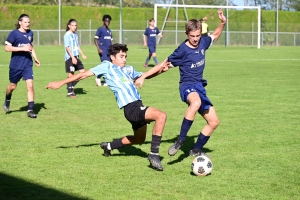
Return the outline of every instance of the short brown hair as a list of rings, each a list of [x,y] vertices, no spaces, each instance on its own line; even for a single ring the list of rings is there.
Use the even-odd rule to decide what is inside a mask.
[[[185,26],[185,30],[187,34],[192,31],[194,31],[198,30],[202,31],[202,26],[200,22],[201,21],[199,21],[196,19],[192,19],[188,21],[187,21]]]

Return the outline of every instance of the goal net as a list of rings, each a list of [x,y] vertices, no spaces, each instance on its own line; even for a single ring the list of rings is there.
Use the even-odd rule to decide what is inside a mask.
[[[158,38],[157,43],[167,45],[178,45],[186,39],[185,30],[185,23],[190,19],[200,19],[206,16],[210,34],[214,31],[220,23],[217,12],[221,7],[227,20],[226,25],[220,38],[214,42],[214,45],[236,46],[256,46],[260,50],[261,20],[261,8],[258,6],[224,6],[202,5],[190,5],[158,4],[154,4],[154,14],[155,24],[165,36],[162,39]]]

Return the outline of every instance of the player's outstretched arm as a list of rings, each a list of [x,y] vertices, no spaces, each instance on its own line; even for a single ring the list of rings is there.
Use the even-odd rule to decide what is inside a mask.
[[[63,80],[56,82],[51,82],[44,88],[49,89],[55,89],[55,90],[60,88],[62,85],[72,82],[79,80],[82,80],[89,77],[94,75],[92,71],[90,70],[86,71],[82,73],[79,73],[73,76]]]
[[[168,70],[169,66],[169,62],[168,64],[167,59],[164,60],[164,61],[158,64],[152,68],[148,71],[142,74],[143,75],[139,77],[135,82],[135,86],[138,86],[138,84],[141,89],[143,85],[145,79],[149,79],[154,77]]]
[[[221,21],[221,23],[219,25],[211,35],[213,38],[215,42],[220,36],[222,32],[227,20],[225,16],[224,17],[222,9],[219,9],[218,14],[218,16]]]

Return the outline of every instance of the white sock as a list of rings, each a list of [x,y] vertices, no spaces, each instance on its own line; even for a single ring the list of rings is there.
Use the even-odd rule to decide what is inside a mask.
[[[109,150],[111,150],[111,146],[110,143],[108,143],[107,148]]]

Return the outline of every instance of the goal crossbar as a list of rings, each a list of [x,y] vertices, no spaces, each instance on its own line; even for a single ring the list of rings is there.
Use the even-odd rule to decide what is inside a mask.
[[[260,45],[261,21],[261,7],[259,6],[224,6],[206,5],[184,5],[160,4],[154,4],[154,14],[155,26],[157,26],[157,9],[158,7],[167,8],[205,8],[223,8],[228,9],[226,8],[237,9],[257,9],[258,11],[258,18],[257,37],[257,48],[260,49]]]

